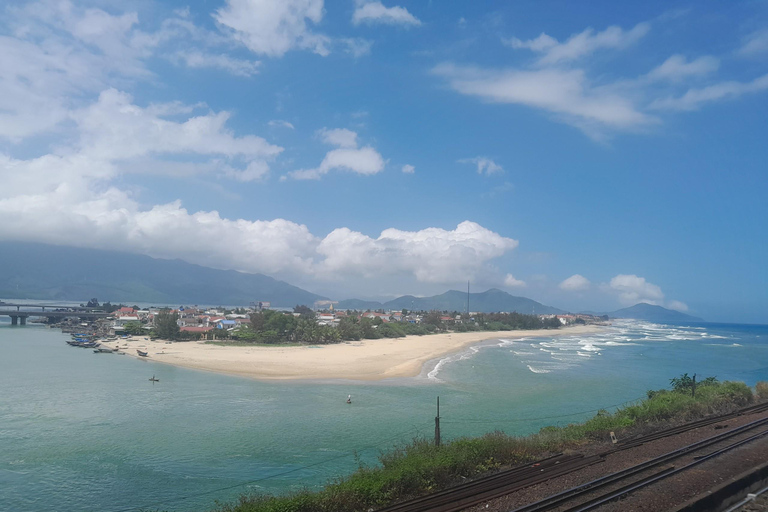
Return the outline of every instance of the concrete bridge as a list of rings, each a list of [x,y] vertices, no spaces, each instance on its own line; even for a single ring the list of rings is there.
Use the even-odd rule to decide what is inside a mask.
[[[11,325],[26,325],[27,317],[46,317],[50,319],[75,318],[92,319],[103,318],[110,315],[99,308],[78,307],[55,305],[41,305],[0,303],[0,316],[11,316]]]

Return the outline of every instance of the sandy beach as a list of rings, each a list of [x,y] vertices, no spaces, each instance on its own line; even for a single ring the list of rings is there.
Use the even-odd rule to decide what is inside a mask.
[[[550,330],[450,333],[390,339],[365,340],[328,345],[269,347],[220,346],[198,342],[178,342],[152,341],[142,336],[103,343],[104,347],[115,348],[137,358],[137,349],[148,352],[146,359],[183,367],[242,376],[261,380],[338,379],[373,381],[393,378],[418,376],[425,364],[485,340],[502,338],[511,340],[530,337],[588,334],[600,331],[602,326],[589,325],[563,328],[555,331]]]

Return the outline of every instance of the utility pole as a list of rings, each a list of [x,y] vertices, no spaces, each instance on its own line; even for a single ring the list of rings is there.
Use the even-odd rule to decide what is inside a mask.
[[[692,397],[695,398],[696,386],[696,374],[693,375],[692,384]]]
[[[435,418],[435,444],[438,448],[439,447],[441,443],[440,432],[440,426],[439,403],[439,395],[437,398],[437,414]]]

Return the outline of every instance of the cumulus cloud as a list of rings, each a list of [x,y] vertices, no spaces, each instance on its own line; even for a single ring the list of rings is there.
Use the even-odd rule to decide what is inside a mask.
[[[319,244],[317,252],[325,257],[320,266],[320,275],[332,275],[339,272],[352,273],[366,277],[374,277],[382,274],[412,274],[418,281],[431,283],[454,282],[489,272],[487,263],[518,246],[518,241],[499,235],[471,221],[464,221],[453,230],[430,228],[414,232],[404,231],[392,228],[384,230],[376,240],[361,233],[344,228],[334,230]]]
[[[81,161],[49,157],[32,161],[16,161],[3,156],[0,160],[0,175],[10,176],[32,170],[37,172],[59,170],[69,174],[88,172],[76,179],[67,175],[66,181],[28,188],[25,193],[9,194],[4,187],[0,200],[0,213],[6,221],[0,224],[0,239],[35,241],[68,245],[75,239],[80,246],[134,252],[162,258],[179,258],[207,266],[281,275],[305,275],[318,280],[360,277],[403,276],[429,283],[445,283],[490,273],[489,262],[515,248],[518,242],[502,236],[467,220],[452,230],[429,228],[418,231],[384,230],[377,239],[346,228],[337,228],[324,237],[315,236],[303,225],[283,219],[267,221],[222,218],[217,211],[189,212],[177,201],[144,209],[130,196],[108,184],[109,172],[105,172],[97,165],[84,169]],[[226,238],[228,244],[207,244],[199,241]]]
[[[362,23],[375,24],[383,24],[407,26],[417,26],[421,25],[421,21],[411,14],[406,8],[398,6],[392,7],[385,7],[380,1],[360,0],[356,0],[356,7],[352,19],[353,24],[358,25]]]
[[[647,281],[645,278],[634,275],[627,275],[621,274],[612,278],[608,286],[611,291],[618,294],[619,299],[622,304],[626,306],[630,306],[639,303],[646,303],[665,307],[681,311],[688,311],[688,306],[684,303],[677,300],[665,300],[665,296],[660,287]]]
[[[560,289],[568,291],[582,291],[586,290],[591,286],[589,280],[579,274],[575,274],[561,282],[559,285]]]
[[[486,157],[479,156],[474,158],[462,159],[457,162],[462,163],[471,163],[476,165],[478,175],[479,174],[484,174],[489,175],[497,173],[502,173],[504,172],[503,168],[492,160]]]
[[[346,148],[352,148],[357,147],[357,133],[347,129],[332,129],[324,128],[316,132],[322,141],[328,144]]]
[[[406,164],[402,166],[402,172],[407,174],[411,174],[415,173],[415,168],[414,166],[409,164]]]
[[[137,81],[151,79],[153,75],[144,64],[150,58],[160,56],[178,64],[198,69],[208,68],[221,69],[235,75],[250,76],[258,72],[258,62],[233,58],[223,53],[216,53],[213,49],[231,43],[229,39],[195,26],[190,19],[188,11],[178,11],[171,17],[160,21],[158,30],[146,33],[140,29],[138,16],[134,11],[112,14],[98,8],[85,8],[66,0],[45,0],[14,8],[4,9],[0,27],[5,35],[0,35],[0,116],[0,136],[14,140],[55,130],[69,120],[69,112],[89,102],[93,95],[120,84],[121,89]]]
[[[517,279],[511,274],[506,274],[504,281],[504,286],[511,288],[521,288],[527,286],[525,282],[521,280]]]
[[[609,286],[613,290],[617,292],[622,303],[626,305],[632,305],[641,302],[657,305],[661,305],[663,301],[664,297],[660,287],[654,284],[647,282],[645,278],[634,275],[618,275],[611,279]]]
[[[289,172],[287,176],[299,180],[316,180],[333,170],[344,170],[363,175],[374,175],[384,170],[385,162],[382,156],[371,146],[357,148],[357,133],[347,129],[331,129],[323,128],[316,133],[327,144],[338,146],[338,148],[328,152],[318,167],[310,169],[302,169]]]
[[[232,37],[246,46],[251,52],[272,57],[280,57],[292,49],[306,49],[323,56],[329,54],[330,37],[315,33],[308,27],[308,22],[318,25],[324,16],[323,0],[227,0],[225,6],[216,11],[214,17],[221,26],[229,30]]]

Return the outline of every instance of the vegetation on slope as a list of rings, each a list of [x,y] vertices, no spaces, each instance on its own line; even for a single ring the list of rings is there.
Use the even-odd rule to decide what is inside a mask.
[[[284,496],[243,495],[237,503],[221,505],[216,512],[276,512],[355,511],[379,508],[393,502],[428,493],[503,467],[527,462],[598,439],[606,439],[610,430],[620,434],[631,429],[646,429],[664,422],[691,420],[712,414],[723,413],[748,404],[754,400],[752,390],[742,382],[719,382],[713,378],[704,379],[693,389],[690,378],[686,374],[671,381],[672,390],[648,391],[648,398],[619,409],[615,412],[600,411],[586,422],[562,427],[546,427],[536,434],[525,437],[510,436],[498,431],[478,438],[460,438],[437,447],[429,440],[419,439],[379,456],[380,465],[375,467],[362,466],[350,476],[331,483],[318,493],[307,491]],[[758,383],[756,389],[760,397],[768,396],[768,383]]]

